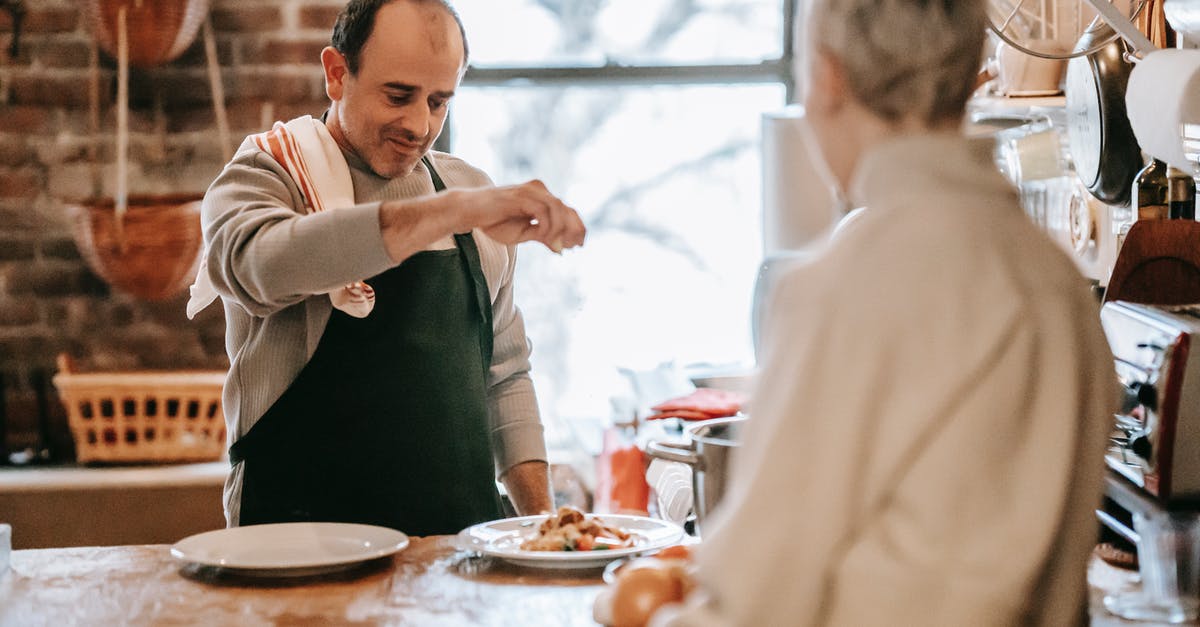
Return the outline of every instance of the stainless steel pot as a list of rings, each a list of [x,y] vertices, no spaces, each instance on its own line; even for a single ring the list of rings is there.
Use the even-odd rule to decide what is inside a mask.
[[[693,469],[693,508],[696,518],[696,532],[700,533],[704,518],[711,513],[721,500],[726,487],[730,454],[739,446],[741,425],[748,419],[744,416],[736,416],[699,422],[687,427],[688,442],[684,444],[655,441],[647,443],[647,453],[654,458],[687,464]]]

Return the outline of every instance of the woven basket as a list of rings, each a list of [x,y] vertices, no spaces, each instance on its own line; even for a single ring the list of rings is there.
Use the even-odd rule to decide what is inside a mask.
[[[65,208],[73,223],[73,234],[80,252],[93,271],[118,290],[140,298],[155,301],[167,299],[184,290],[194,279],[199,265],[202,239],[200,220],[200,195],[130,196],[125,216],[117,218],[112,199],[69,205]]]
[[[76,445],[77,462],[189,462],[218,460],[225,451],[225,426],[221,400],[225,372],[170,372],[72,373],[68,358],[59,357],[59,371],[52,380],[67,411],[70,429]]]
[[[148,68],[172,61],[185,51],[195,38],[209,11],[209,0],[87,0],[86,5],[88,18],[98,45],[114,59],[118,56],[117,34],[118,12],[123,5],[126,9],[129,38],[129,64],[136,67]]]

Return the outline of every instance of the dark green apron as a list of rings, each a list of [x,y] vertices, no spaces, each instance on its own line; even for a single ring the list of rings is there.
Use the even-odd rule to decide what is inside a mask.
[[[486,376],[491,363],[493,334],[490,298],[474,239],[469,233],[455,235],[456,249],[421,252],[368,281],[377,294],[372,313],[361,320],[334,309],[312,358],[282,396],[230,451],[232,463],[245,463],[239,523],[243,525],[300,521],[354,522],[392,527],[413,535],[453,534],[469,525],[502,517],[491,452],[486,401]],[[428,159],[424,159],[438,192],[445,188]]]

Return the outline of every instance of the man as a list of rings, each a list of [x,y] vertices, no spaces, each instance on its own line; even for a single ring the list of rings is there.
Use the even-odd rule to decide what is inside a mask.
[[[1014,192],[993,165],[990,141],[970,142],[959,132],[987,26],[983,0],[814,0],[807,27],[810,36],[806,109],[816,146],[848,200],[867,209],[833,237],[821,257],[782,276],[773,294],[752,410],[730,485],[697,558],[699,591],[683,605],[660,611],[652,623],[675,625],[1076,625],[1086,620],[1086,564],[1098,533],[1093,513],[1101,498],[1106,438],[1117,397],[1111,355],[1098,322],[1098,307],[1071,261],[1025,217]]]
[[[321,54],[330,106],[322,123],[303,117],[332,148],[334,166],[348,166],[354,201],[319,212],[303,175],[313,168],[297,167],[291,145],[279,151],[283,135],[250,137],[208,191],[202,210],[208,279],[224,303],[231,366],[223,398],[235,466],[226,487],[225,504],[229,525],[293,521],[337,521],[386,525],[417,535],[453,533],[471,524],[503,516],[495,478],[504,484],[518,514],[552,509],[542,429],[529,373],[529,348],[520,311],[513,304],[514,245],[535,240],[556,251],[582,244],[586,231],[578,215],[537,182],[494,188],[485,174],[456,158],[431,150],[467,65],[467,45],[459,17],[444,0],[352,0],[337,19],[330,45]],[[354,309],[374,298],[373,308]]]

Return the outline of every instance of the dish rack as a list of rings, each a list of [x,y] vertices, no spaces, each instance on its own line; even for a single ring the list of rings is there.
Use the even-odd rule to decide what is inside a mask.
[[[107,373],[77,373],[69,356],[58,356],[58,372],[52,379],[67,412],[69,425],[76,447],[77,462],[189,462],[218,460],[224,454],[226,433],[221,396],[225,373],[218,371],[154,371]]]

